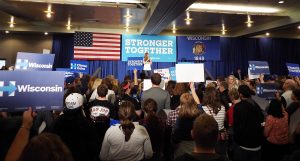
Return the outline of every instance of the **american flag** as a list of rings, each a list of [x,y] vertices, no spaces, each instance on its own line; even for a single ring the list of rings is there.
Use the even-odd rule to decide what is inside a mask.
[[[75,32],[74,41],[74,59],[91,60],[120,60],[120,47],[121,35],[119,34],[102,33],[82,32]]]

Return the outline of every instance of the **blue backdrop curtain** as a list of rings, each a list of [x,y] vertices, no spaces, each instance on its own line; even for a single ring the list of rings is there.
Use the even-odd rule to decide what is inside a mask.
[[[249,60],[264,61],[268,61],[269,63],[271,74],[287,75],[288,73],[285,63],[300,63],[300,40],[296,39],[263,38],[228,38],[222,37],[220,40],[221,54],[221,61],[205,61],[205,67],[214,77],[219,76],[226,76],[234,72],[237,68],[241,68],[243,73],[247,73],[248,62]],[[53,42],[52,51],[55,55],[54,68],[69,68],[71,59],[73,59],[73,50],[74,34],[53,34]],[[118,61],[89,61],[90,74],[93,74],[100,66],[101,70],[101,78],[111,74],[122,81],[125,75],[130,74],[127,68],[126,62]],[[175,63],[153,63],[152,68],[157,69],[166,68],[175,66]]]

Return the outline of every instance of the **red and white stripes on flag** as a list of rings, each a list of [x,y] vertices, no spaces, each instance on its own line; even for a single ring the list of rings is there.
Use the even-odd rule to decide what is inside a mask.
[[[119,34],[102,33],[82,32],[75,32],[74,39],[74,59],[89,60],[120,60],[121,46],[121,35]]]

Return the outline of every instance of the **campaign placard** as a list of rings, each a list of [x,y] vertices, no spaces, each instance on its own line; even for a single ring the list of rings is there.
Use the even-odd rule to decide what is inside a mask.
[[[268,62],[264,61],[248,61],[249,65],[249,70],[251,75],[269,74],[270,74],[270,72]]]
[[[176,68],[175,67],[171,67],[169,68],[170,78],[171,80],[176,81]]]
[[[179,82],[203,82],[205,81],[204,74],[204,64],[202,63],[196,63],[194,64],[176,64],[176,81]]]
[[[70,63],[70,71],[76,73],[81,73],[88,74],[89,72],[89,65],[88,61],[76,60],[71,60]]]
[[[174,36],[161,36],[139,35],[122,35],[122,61],[127,61],[129,56],[130,57],[144,57],[145,52],[148,52],[150,57],[152,60],[152,62],[176,62],[177,49],[176,44],[176,37]]]
[[[71,76],[75,78],[79,76],[78,73],[71,72],[69,68],[56,68],[56,71],[61,71],[65,72],[65,77],[64,75],[65,79],[66,79],[66,78]]]
[[[289,71],[289,75],[294,76],[300,76],[300,71],[299,64],[287,63],[286,63],[288,71]]]
[[[15,70],[20,70],[39,71],[52,71],[54,58],[56,56],[53,54],[42,54],[34,53],[18,52],[17,55],[15,67]]]
[[[135,69],[139,70],[143,70],[143,57],[128,57],[127,64],[127,69],[129,70],[133,70]]]
[[[160,74],[163,80],[167,81],[165,82],[169,81],[170,77],[170,75],[169,68],[166,68],[162,69],[156,69],[152,72]]]
[[[15,111],[23,111],[30,107],[31,107],[35,110],[57,110],[63,108],[64,83],[64,72],[56,71],[0,71],[0,111],[6,111],[10,112]]]
[[[216,36],[203,36],[200,35],[196,36],[177,36],[178,52],[178,56],[177,60],[179,61],[188,60],[201,60],[199,61],[208,60],[220,60],[220,37]]]
[[[275,99],[275,94],[278,90],[278,85],[274,83],[260,83],[262,84],[257,84],[256,87],[256,95],[259,97],[270,100],[273,99]]]

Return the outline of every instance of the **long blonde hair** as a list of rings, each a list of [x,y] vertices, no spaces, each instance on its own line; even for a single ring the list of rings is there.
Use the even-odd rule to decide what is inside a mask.
[[[199,115],[199,111],[197,107],[197,105],[193,98],[191,94],[187,93],[185,93],[181,95],[180,100],[180,106],[181,106],[179,110],[179,117],[181,118],[185,117],[183,118],[193,118],[198,116]]]

